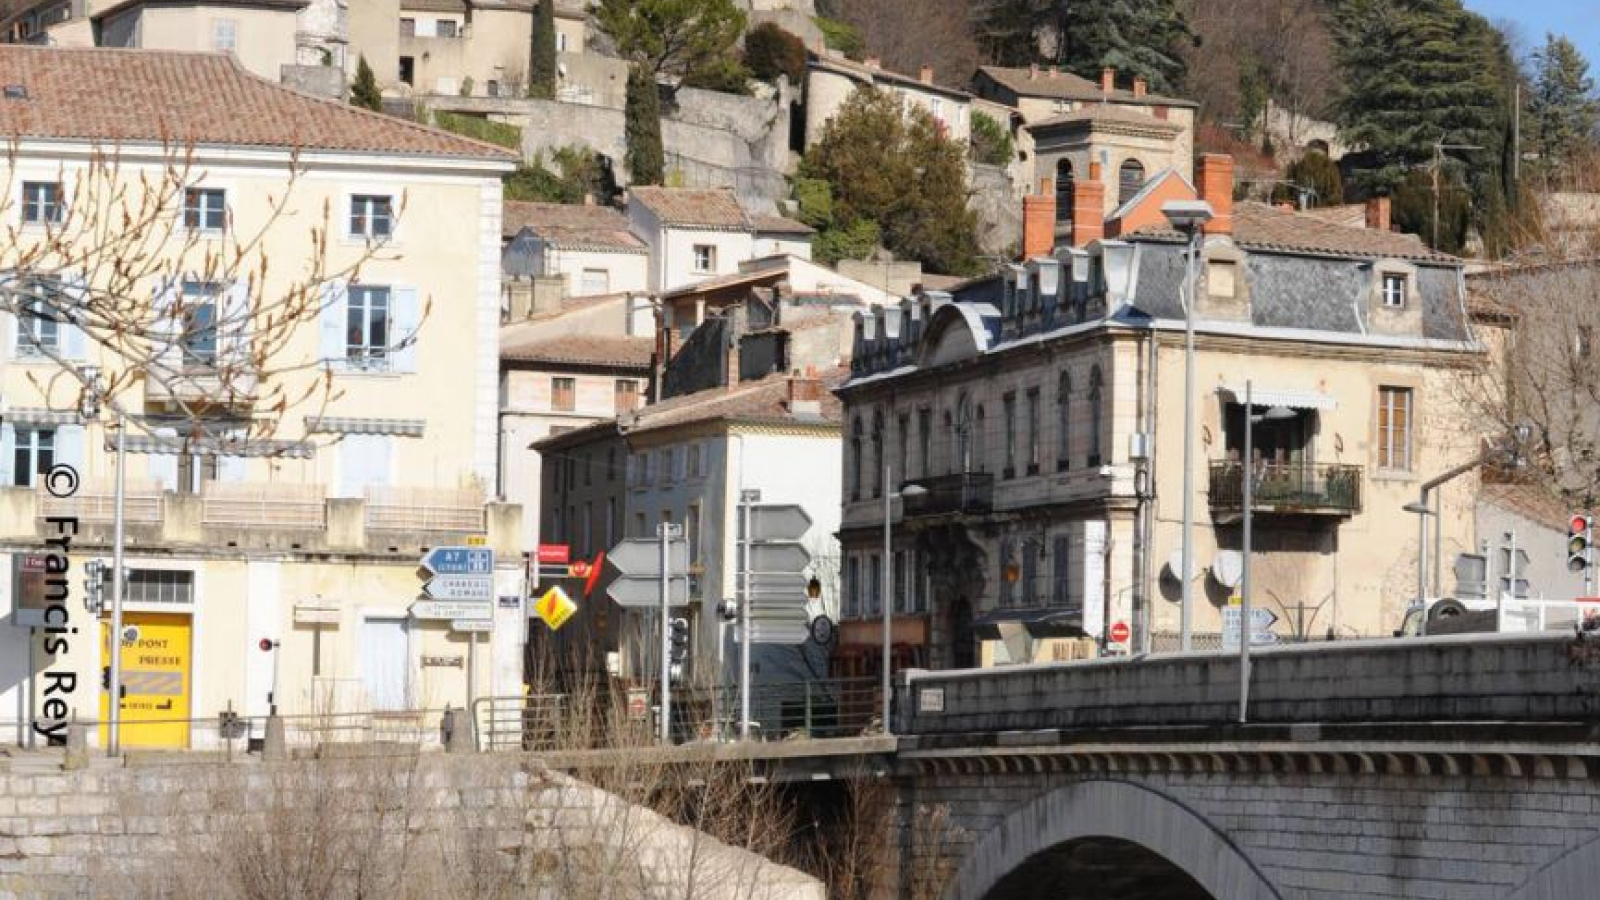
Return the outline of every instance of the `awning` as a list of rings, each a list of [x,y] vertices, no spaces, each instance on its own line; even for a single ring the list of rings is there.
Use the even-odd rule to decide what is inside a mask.
[[[306,417],[305,423],[308,433],[362,434],[369,435],[390,435],[414,437],[423,437],[425,420],[336,417]]]
[[[1020,625],[1033,637],[1070,637],[1083,635],[1081,607],[1053,607],[1048,608],[1014,609],[998,609],[987,612],[975,618],[973,622],[973,629],[976,636],[984,640],[999,640],[1003,638],[1000,626],[1006,624]]]
[[[186,439],[175,437],[142,434],[126,436],[125,452],[158,455],[189,455],[258,458],[295,458],[308,459],[314,456],[315,448],[310,442],[281,440],[243,440],[205,437]],[[116,452],[116,442],[114,437],[107,437],[106,452]]]
[[[1337,406],[1336,400],[1331,396],[1317,392],[1289,390],[1255,385],[1251,387],[1250,396],[1252,404],[1259,407],[1281,406],[1293,409],[1332,410]],[[1243,404],[1246,392],[1245,386],[1241,384],[1228,384],[1217,387],[1218,393],[1229,397],[1234,402]]]
[[[37,425],[80,425],[84,421],[78,412],[32,408],[9,409],[3,413],[3,421],[14,424]]]

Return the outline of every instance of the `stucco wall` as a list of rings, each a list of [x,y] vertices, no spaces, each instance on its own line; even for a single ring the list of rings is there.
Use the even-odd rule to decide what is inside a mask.
[[[151,5],[108,21],[102,34],[105,46],[134,46],[146,49],[211,52],[218,51],[215,29],[219,21],[230,21],[234,24],[235,55],[247,70],[272,81],[278,81],[280,66],[296,63],[296,16],[292,10],[253,9],[226,5],[199,4],[188,6]]]

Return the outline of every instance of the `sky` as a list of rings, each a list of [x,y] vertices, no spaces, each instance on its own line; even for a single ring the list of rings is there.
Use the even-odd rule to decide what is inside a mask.
[[[1591,76],[1600,76],[1600,0],[1465,0],[1465,5],[1494,22],[1509,21],[1519,26],[1525,46],[1517,48],[1519,52],[1524,53],[1541,45],[1547,32],[1563,34],[1575,44],[1589,62]]]

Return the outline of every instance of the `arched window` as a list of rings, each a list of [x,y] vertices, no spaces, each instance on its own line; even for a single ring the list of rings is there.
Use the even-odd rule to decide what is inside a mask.
[[[1145,181],[1145,169],[1141,162],[1135,159],[1129,159],[1121,165],[1119,175],[1119,205],[1126,203],[1141,189]]]
[[[957,409],[954,450],[954,458],[957,471],[964,473],[972,471],[971,447],[972,443],[972,411],[969,397],[964,393],[959,396]]]
[[[971,449],[971,471],[978,472],[987,472],[985,454],[987,437],[985,408],[980,404],[976,409],[974,426],[970,443]]]
[[[1088,396],[1089,410],[1089,454],[1087,464],[1092,467],[1100,465],[1102,445],[1102,378],[1100,368],[1096,366],[1091,370]]]
[[[1071,375],[1064,370],[1058,377],[1057,398],[1057,471],[1064,471],[1070,468],[1071,440]]]
[[[850,458],[852,468],[850,474],[850,487],[852,500],[859,500],[861,494],[862,474],[863,426],[860,418],[856,417],[853,422],[852,427],[851,447]]]
[[[1056,220],[1058,224],[1067,224],[1071,222],[1073,213],[1074,171],[1070,159],[1062,158],[1057,162],[1055,178]]]

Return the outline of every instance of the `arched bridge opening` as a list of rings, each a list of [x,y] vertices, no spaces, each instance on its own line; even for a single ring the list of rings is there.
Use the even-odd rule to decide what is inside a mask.
[[[1230,900],[1214,896],[1179,866],[1152,850],[1139,844],[1118,838],[1094,836],[1065,842],[1037,853],[994,885],[983,900]]]

